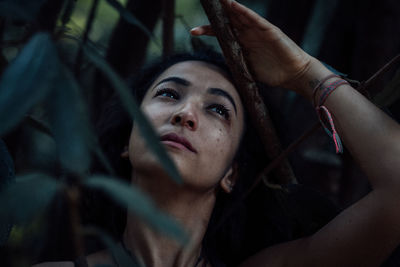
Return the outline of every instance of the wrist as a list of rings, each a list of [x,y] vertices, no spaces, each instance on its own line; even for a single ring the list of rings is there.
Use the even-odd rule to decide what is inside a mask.
[[[310,61],[307,67],[300,77],[298,77],[286,86],[289,89],[298,93],[307,99],[312,102],[313,100],[313,90],[322,80],[328,76],[333,74],[333,72],[326,68],[320,61],[313,57],[311,57]]]

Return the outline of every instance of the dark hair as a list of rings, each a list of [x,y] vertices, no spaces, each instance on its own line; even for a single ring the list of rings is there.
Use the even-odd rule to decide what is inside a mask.
[[[265,160],[266,156],[259,139],[250,123],[247,122],[241,143],[235,157],[238,168],[239,176],[233,191],[228,195],[221,190],[217,195],[216,203],[203,242],[203,257],[214,266],[219,266],[223,263],[229,266],[234,266],[263,247],[291,239],[299,235],[295,230],[298,223],[293,222],[292,216],[286,207],[290,206],[299,207],[297,201],[292,201],[287,192],[296,190],[275,190],[262,185],[257,187],[249,198],[244,201],[241,197],[246,189],[252,184],[256,176],[266,164]],[[132,126],[132,121],[121,105],[118,96],[114,96],[105,107],[97,128],[98,130],[100,144],[117,174],[124,179],[129,179],[131,174],[131,167],[128,161],[121,159],[120,154],[128,141]],[[137,73],[129,81],[133,93],[139,104],[152,83],[164,70],[177,63],[190,60],[201,61],[214,65],[223,70],[233,82],[232,76],[223,58],[220,54],[210,51],[203,52],[178,54],[163,60],[154,62]],[[121,237],[125,224],[125,211],[116,208],[106,196],[102,195],[99,202],[98,196],[87,202],[89,213],[86,213],[86,218],[107,230],[117,238]],[[97,163],[92,170],[97,171],[106,171]],[[302,226],[310,228],[309,232],[316,230],[307,222]],[[92,203],[96,203],[97,209],[93,207]],[[307,231],[301,230],[302,236]],[[333,215],[329,214],[329,219]]]

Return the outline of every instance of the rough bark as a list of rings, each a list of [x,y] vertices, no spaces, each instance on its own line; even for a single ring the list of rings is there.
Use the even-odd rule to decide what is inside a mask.
[[[200,0],[216,35],[225,57],[228,65],[232,73],[243,101],[249,112],[252,122],[256,128],[264,146],[266,152],[270,161],[278,156],[282,150],[274,127],[270,118],[269,113],[260,95],[256,84],[247,65],[241,48],[234,35],[228,19],[219,1],[205,0]],[[283,160],[276,168],[273,174],[273,181],[284,184],[295,182],[295,178],[291,168],[287,160]]]

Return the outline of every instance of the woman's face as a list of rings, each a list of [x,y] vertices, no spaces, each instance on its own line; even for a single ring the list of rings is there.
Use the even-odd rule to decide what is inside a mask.
[[[202,190],[208,190],[215,187],[224,178],[229,179],[232,172],[232,162],[239,145],[244,125],[244,114],[242,102],[234,86],[220,69],[213,65],[200,61],[184,61],[168,68],[158,77],[150,87],[144,97],[141,107],[154,127],[171,158],[175,163],[186,185]],[[129,157],[135,171],[151,173],[161,169],[159,165],[134,126],[131,135],[129,145]]]

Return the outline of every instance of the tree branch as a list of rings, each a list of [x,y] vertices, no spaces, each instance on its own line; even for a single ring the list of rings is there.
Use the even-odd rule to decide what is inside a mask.
[[[276,158],[282,151],[279,140],[268,111],[259,93],[256,83],[251,74],[244,57],[243,52],[233,33],[229,20],[225,13],[220,2],[215,0],[201,0],[201,3],[206,13],[216,35],[225,57],[228,65],[234,77],[238,90],[249,113],[252,121],[263,143],[266,152],[270,160]],[[284,184],[296,182],[293,172],[287,160],[283,159],[277,163],[276,169],[273,174],[274,177],[273,182]]]

